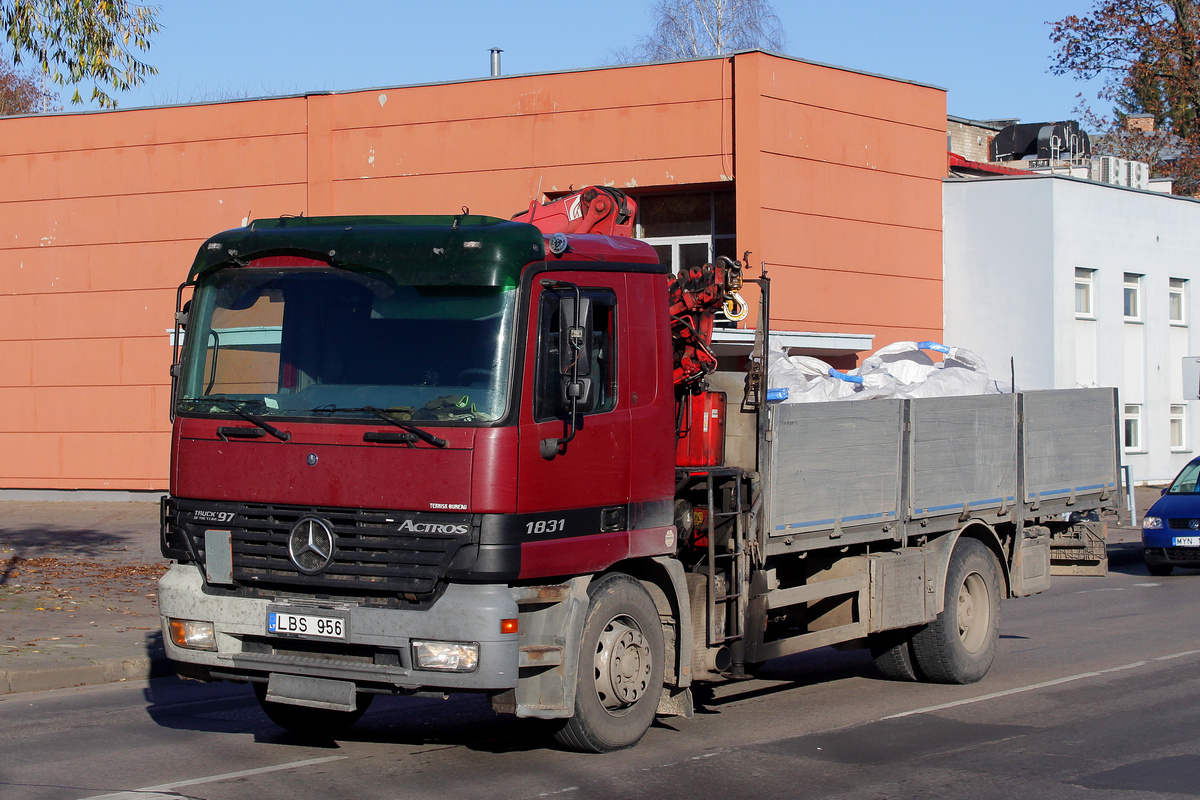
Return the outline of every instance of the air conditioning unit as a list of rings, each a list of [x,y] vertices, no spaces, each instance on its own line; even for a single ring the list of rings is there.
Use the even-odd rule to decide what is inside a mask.
[[[1123,159],[1110,156],[1102,156],[1098,158],[1093,158],[1090,178],[1096,181],[1113,185],[1128,185],[1128,171],[1127,166],[1128,162]]]
[[[1148,190],[1150,175],[1149,165],[1143,162],[1135,161],[1127,161],[1128,173],[1128,180],[1127,185],[1133,188]]]

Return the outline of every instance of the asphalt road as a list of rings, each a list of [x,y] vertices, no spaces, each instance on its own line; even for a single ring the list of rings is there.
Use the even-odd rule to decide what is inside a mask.
[[[0,797],[16,799],[295,798],[703,798],[1023,798],[1126,798],[1200,796],[1200,572],[1151,579],[1136,559],[1127,559],[1105,578],[1057,578],[1050,593],[1005,603],[999,659],[983,683],[965,687],[894,683],[879,678],[865,652],[824,650],[772,662],[755,680],[715,685],[699,692],[695,720],[662,719],[633,750],[600,757],[552,750],[540,725],[494,715],[481,698],[379,699],[348,737],[335,742],[304,741],[276,729],[260,712],[247,688],[226,684],[204,685],[164,679],[0,697]]]

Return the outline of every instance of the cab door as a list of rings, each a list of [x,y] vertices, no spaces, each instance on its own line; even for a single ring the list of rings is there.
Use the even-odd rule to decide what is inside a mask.
[[[571,574],[602,568],[628,555],[630,460],[630,419],[626,373],[627,322],[624,318],[625,275],[605,272],[542,273],[534,282],[527,310],[529,323],[519,427],[518,525],[522,540],[522,577]],[[585,381],[589,384],[587,400],[573,416],[565,384],[571,381],[572,356],[560,352],[572,346],[565,338],[562,315],[573,313],[576,296],[584,300],[588,309]]]

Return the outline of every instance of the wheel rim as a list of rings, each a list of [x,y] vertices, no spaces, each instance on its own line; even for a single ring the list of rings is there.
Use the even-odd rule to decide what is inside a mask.
[[[960,588],[958,600],[958,630],[964,648],[971,653],[978,652],[987,640],[991,613],[987,584],[983,576],[976,571],[967,575]]]
[[[610,620],[599,637],[595,659],[595,687],[602,707],[615,716],[620,716],[628,712],[646,693],[653,665],[650,647],[637,624],[631,617],[620,615]]]

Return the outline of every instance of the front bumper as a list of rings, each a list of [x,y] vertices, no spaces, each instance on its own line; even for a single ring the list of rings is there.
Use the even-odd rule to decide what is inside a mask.
[[[494,584],[479,585],[451,584],[433,606],[423,610],[369,608],[351,603],[260,599],[204,594],[204,581],[197,566],[174,564],[159,581],[159,603],[166,653],[171,659],[191,666],[181,671],[206,678],[263,681],[274,673],[353,681],[359,691],[389,692],[426,690],[469,691],[498,691],[516,687],[519,652],[518,634],[500,634],[500,620],[518,617],[518,609],[506,586]],[[274,611],[286,609],[309,614],[330,611],[346,619],[347,638],[343,643],[267,634],[268,607]],[[476,643],[480,646],[478,666],[471,673],[418,669],[413,664],[411,643],[413,639]],[[169,619],[195,620],[214,623],[217,649],[208,651],[177,647],[166,633]]]
[[[1174,566],[1200,568],[1200,548],[1184,547],[1144,547],[1143,552],[1144,559],[1147,563],[1162,564],[1168,564]]]

